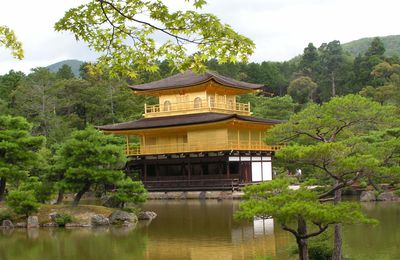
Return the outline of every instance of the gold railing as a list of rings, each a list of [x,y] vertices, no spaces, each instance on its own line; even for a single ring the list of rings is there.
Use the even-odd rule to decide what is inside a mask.
[[[250,115],[250,103],[228,102],[214,102],[210,100],[206,100],[202,99],[202,100],[186,102],[176,103],[163,104],[149,105],[145,104],[145,115],[146,117],[167,115],[174,114],[177,112],[205,112],[209,111],[218,112],[228,112],[245,115]]]
[[[229,141],[225,143],[212,142],[212,141],[207,142],[203,142],[189,143],[182,143],[159,145],[150,145],[142,146],[129,144],[126,148],[127,155],[147,155],[180,153],[197,152],[230,151],[228,150],[243,151],[275,151],[279,150],[282,146],[272,146],[261,143],[257,141],[252,142],[246,141]]]

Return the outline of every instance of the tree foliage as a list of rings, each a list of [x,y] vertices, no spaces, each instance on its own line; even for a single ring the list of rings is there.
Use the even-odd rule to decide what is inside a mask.
[[[71,9],[55,25],[56,31],[71,31],[77,39],[88,43],[95,51],[105,53],[99,59],[98,66],[107,66],[112,77],[122,74],[135,78],[139,75],[137,70],[154,71],[158,69],[157,59],[164,58],[180,70],[191,68],[197,70],[204,70],[204,62],[211,58],[217,58],[220,63],[226,62],[247,61],[248,56],[252,54],[255,46],[251,40],[244,36],[237,33],[228,25],[223,24],[215,15],[199,12],[193,9],[200,9],[206,4],[206,0],[185,0],[192,8],[186,11],[171,11],[167,4],[161,1],[144,1],[130,0],[126,1],[104,0],[92,0],[87,3]],[[189,53],[193,47],[197,50],[193,54]]]
[[[74,73],[73,73],[72,69],[69,65],[65,64],[57,71],[56,76],[59,79],[63,79],[67,80],[75,77]]]
[[[272,218],[280,224],[283,229],[291,233],[295,238],[298,245],[299,255],[299,259],[308,259],[308,245],[307,240],[312,237],[320,235],[331,225],[339,223],[373,223],[373,221],[367,218],[361,213],[359,205],[354,203],[343,203],[339,204],[325,203],[321,204],[317,193],[304,187],[297,190],[293,190],[288,187],[289,183],[287,179],[277,179],[272,181],[245,187],[245,201],[240,204],[240,209],[236,214],[236,218],[253,219],[253,217]],[[311,224],[311,229],[307,226]]]
[[[44,145],[45,138],[41,136],[32,136],[30,132],[33,127],[24,118],[20,117],[4,116],[0,116],[0,200],[3,198],[7,182],[13,184],[28,177],[29,170],[33,168],[36,165],[38,156],[36,152]]]
[[[18,59],[21,60],[24,58],[24,53],[22,48],[22,44],[17,38],[13,30],[6,26],[0,26],[0,47],[2,46],[6,48],[11,50],[11,53],[13,57]]]
[[[64,169],[64,177],[63,181],[68,188],[78,192],[75,197],[73,205],[77,205],[84,193],[90,190],[93,185],[101,185],[114,184],[121,180],[124,175],[120,169],[123,167],[126,159],[124,154],[122,142],[115,136],[105,135],[91,127],[87,127],[86,129],[73,132],[71,136],[59,149],[57,153],[57,163],[60,169]]]
[[[253,102],[258,102],[253,106],[253,115],[257,117],[285,120],[289,119],[296,111],[297,105],[289,95],[281,97],[274,97],[268,98],[264,97],[260,97]]]
[[[124,208],[126,204],[126,203],[130,203],[137,204],[145,202],[147,199],[147,192],[142,182],[140,181],[134,181],[129,177],[127,177],[122,180],[121,180],[116,184],[117,188],[116,192],[112,195],[113,199],[119,204],[119,207]]]
[[[290,82],[288,89],[288,94],[298,103],[303,104],[312,101],[313,99],[314,94],[317,88],[317,83],[313,82],[311,78],[303,76],[300,77]]]
[[[24,191],[14,190],[16,191],[11,191],[7,197],[7,198],[6,202],[8,207],[10,207],[15,213],[24,215],[27,217],[31,214],[37,212],[40,206],[40,205],[37,201],[33,193],[33,191]]]
[[[285,123],[273,128],[269,132],[270,141],[286,142],[290,144],[278,151],[277,156],[284,165],[311,169],[319,178],[325,189],[318,197],[321,201],[329,201],[333,200],[335,204],[341,204],[342,189],[351,185],[361,178],[366,178],[372,183],[371,175],[384,165],[389,168],[388,162],[368,148],[368,143],[354,141],[354,136],[367,136],[373,131],[379,131],[389,127],[393,127],[399,125],[399,119],[396,115],[396,108],[389,106],[383,106],[366,98],[355,95],[348,95],[343,97],[337,97],[321,105],[311,104],[302,111],[292,117]],[[333,259],[341,259],[342,247],[341,224],[335,224],[334,248]],[[375,149],[382,150],[385,144],[377,142]]]
[[[19,185],[18,190],[23,191],[32,191],[35,198],[38,202],[43,203],[44,203],[50,200],[51,195],[53,194],[53,189],[52,185],[48,182],[43,182],[38,178],[40,177],[32,176],[25,180]]]

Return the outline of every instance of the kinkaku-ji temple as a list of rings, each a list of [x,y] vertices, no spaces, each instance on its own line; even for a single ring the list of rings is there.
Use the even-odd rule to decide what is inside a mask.
[[[272,180],[272,155],[279,147],[264,144],[265,133],[267,129],[272,127],[281,121],[276,120],[252,117],[250,103],[238,103],[236,96],[242,94],[256,92],[264,86],[239,81],[219,75],[213,72],[198,74],[187,71],[158,81],[129,87],[136,93],[134,94],[158,97],[158,104],[144,106],[144,118],[135,121],[97,127],[107,133],[122,135],[126,136],[126,152],[130,160],[127,165],[128,170],[139,172],[141,179],[148,190],[155,191],[213,190],[231,189],[247,183]],[[141,140],[139,145],[132,140]]]

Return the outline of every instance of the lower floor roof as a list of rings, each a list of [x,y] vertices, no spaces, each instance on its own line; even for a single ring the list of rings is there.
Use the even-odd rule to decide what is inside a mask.
[[[156,128],[169,127],[181,126],[190,125],[211,123],[234,119],[251,122],[269,124],[277,124],[282,122],[281,120],[269,119],[238,115],[239,114],[232,114],[214,113],[210,112],[208,113],[203,113],[180,115],[149,118],[144,118],[134,121],[108,125],[99,126],[95,127],[100,130],[107,131],[118,131],[135,130]]]

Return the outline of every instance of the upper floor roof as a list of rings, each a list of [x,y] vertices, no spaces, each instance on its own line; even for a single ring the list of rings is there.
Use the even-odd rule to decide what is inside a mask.
[[[262,88],[264,86],[261,84],[256,84],[240,81],[220,75],[215,72],[208,71],[204,73],[200,74],[195,73],[190,70],[188,70],[183,73],[180,73],[167,78],[152,82],[138,85],[129,86],[130,88],[138,93],[142,93],[167,90],[183,88],[195,86],[211,81],[214,81],[221,85],[225,87],[241,90],[247,92],[255,91]]]

